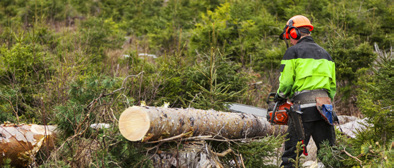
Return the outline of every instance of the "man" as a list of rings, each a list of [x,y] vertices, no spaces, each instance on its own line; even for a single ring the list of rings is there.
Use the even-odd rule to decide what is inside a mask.
[[[335,65],[331,57],[325,49],[316,44],[310,34],[314,27],[310,23],[309,19],[302,15],[298,15],[289,19],[280,38],[285,40],[289,39],[292,46],[288,48],[281,62],[280,68],[281,74],[279,80],[279,88],[275,97],[275,101],[283,102],[288,98],[293,102],[294,106],[298,106],[302,113],[301,115],[305,138],[304,141],[305,146],[307,145],[311,136],[319,149],[323,141],[328,141],[331,146],[335,143],[335,132],[332,123],[326,122],[324,115],[322,116],[316,105],[316,98],[327,98],[328,101],[333,100],[336,92]],[[294,167],[294,162],[290,159],[296,159],[296,146],[298,141],[293,121],[289,121],[288,134],[285,143],[285,150],[282,156],[282,162],[281,166],[288,167]],[[298,155],[302,155],[300,151]],[[306,151],[302,151],[306,154]]]

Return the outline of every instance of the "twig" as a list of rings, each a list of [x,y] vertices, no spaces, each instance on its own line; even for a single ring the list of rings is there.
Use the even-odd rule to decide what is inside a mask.
[[[334,155],[333,154],[334,159],[338,160],[343,159],[345,159],[339,155],[338,156]],[[336,153],[336,152],[333,147],[330,147],[330,149],[332,153]]]
[[[125,82],[126,82],[128,78],[133,77],[135,77],[140,75],[145,72],[143,71],[138,74],[136,75],[130,75],[125,78],[122,83],[122,87],[113,91],[110,93],[105,94],[105,89],[99,96],[99,97],[93,100],[88,104],[87,108],[91,108],[89,107],[93,106],[94,103],[98,101],[102,98],[107,96],[112,95],[119,91],[123,90],[125,87],[124,88]]]
[[[76,132],[74,133],[78,133],[80,130],[84,122],[85,123],[86,122],[90,115],[90,113],[88,113],[85,117],[83,121],[80,123],[79,124],[77,127]]]
[[[176,167],[179,167],[179,161],[180,163],[179,156],[179,150],[181,143],[182,142],[178,142],[177,144],[176,157],[176,165],[177,163]]]
[[[121,167],[118,163],[113,161],[109,161],[108,164],[111,163],[115,164],[117,167]]]
[[[201,92],[198,93],[193,96],[193,98],[189,103],[188,108],[191,108],[191,103],[193,103],[196,98],[197,97],[201,94],[203,93]]]
[[[0,95],[0,97],[2,97],[9,102],[12,109],[15,114],[15,115],[17,119],[17,123],[19,124],[20,123],[19,120],[18,112],[14,109],[14,106],[11,100],[12,99],[9,99],[4,96]]]
[[[52,154],[48,157],[48,161],[50,158],[55,158],[55,155],[56,157],[58,151],[62,149],[67,142],[68,144],[68,140],[69,141],[80,135],[82,135],[82,133],[79,133],[75,134],[72,136],[66,139],[55,151],[51,153]]]
[[[132,77],[136,77],[142,74],[143,73],[145,72],[143,71],[142,70],[139,74],[135,75],[129,75],[123,80],[122,87],[120,88],[124,88],[124,85],[128,78]]]
[[[147,160],[151,160],[155,155],[158,151],[159,150],[159,146],[163,144],[163,142],[160,142],[159,144],[151,148],[148,148],[146,154],[147,156],[149,152],[149,151],[153,149],[156,149],[154,153],[155,154],[153,154],[149,157],[142,160],[135,165],[134,168],[139,166],[140,164],[145,162]]]
[[[341,151],[343,152],[350,157],[358,161],[359,162],[361,167],[362,167],[362,161],[358,159],[358,158],[354,156],[349,153],[348,153],[345,149]]]
[[[223,130],[226,125],[223,125],[217,133],[218,134],[214,135],[214,138],[218,136],[222,137],[223,138],[225,137],[220,136],[221,131]]]
[[[114,114],[113,110],[114,109],[110,108],[111,114],[114,120],[115,119],[118,123],[118,120]]]
[[[240,160],[243,168],[245,168],[245,165],[243,159],[242,154],[240,154]]]
[[[148,155],[149,151],[154,150],[152,149],[156,149],[157,150],[153,153],[157,153],[157,152],[159,148],[163,143],[163,142],[158,143],[160,144],[153,146],[155,147],[147,148],[147,150],[146,150]]]
[[[233,158],[237,168],[240,168],[238,161],[236,156],[238,155],[233,151],[232,150],[233,156]]]
[[[232,152],[234,151],[230,148],[228,149],[227,150],[220,153],[217,153],[211,150],[210,152],[216,155],[216,156],[223,157],[227,155],[227,154]]]
[[[189,131],[189,132],[184,133],[180,134],[179,135],[164,139],[156,141],[148,142],[146,143],[151,143],[166,142],[171,141],[182,138],[188,136],[189,136],[193,133]]]
[[[87,109],[91,109],[95,103],[101,99],[101,98],[106,96],[109,94],[106,95],[104,94],[105,90],[101,93],[100,93],[99,97],[98,97],[93,100],[88,104]]]

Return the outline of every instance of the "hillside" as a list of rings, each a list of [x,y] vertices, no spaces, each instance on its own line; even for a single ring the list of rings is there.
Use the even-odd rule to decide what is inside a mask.
[[[374,126],[352,139],[339,135],[337,149],[326,149],[324,163],[333,167],[344,167],[361,166],[372,166],[392,167],[393,124],[393,54],[392,47],[394,39],[393,2],[389,0],[294,0],[262,1],[248,0],[48,0],[0,0],[0,121],[18,124],[24,123],[46,125],[57,125],[59,133],[54,149],[41,150],[29,163],[32,167],[131,167],[152,166],[148,154],[154,146],[141,143],[129,142],[120,135],[117,123],[121,112],[134,105],[162,106],[166,104],[173,108],[183,108],[210,109],[226,111],[225,103],[230,102],[266,108],[265,99],[270,92],[275,92],[278,86],[279,64],[286,50],[286,43],[278,38],[288,19],[297,14],[302,14],[310,19],[315,28],[312,33],[315,42],[327,50],[333,58],[336,65],[337,93],[334,100],[335,110],[338,114],[366,118]],[[232,146],[235,152],[243,155],[246,166],[260,165],[276,167],[273,165],[265,165],[261,158],[272,156],[283,141],[283,137],[269,137],[252,143],[242,144],[207,142],[217,151],[223,151]],[[89,128],[92,123],[109,123],[112,127],[102,130],[94,130]],[[220,159],[224,163],[230,163],[233,157],[228,156]],[[179,144],[164,144],[172,148],[179,148]],[[6,160],[3,165],[9,166]]]

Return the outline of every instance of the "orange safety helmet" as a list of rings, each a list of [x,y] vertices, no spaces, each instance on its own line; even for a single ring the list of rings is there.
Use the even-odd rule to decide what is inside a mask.
[[[300,39],[301,35],[298,28],[302,27],[306,27],[309,28],[309,31],[312,31],[314,27],[313,27],[308,18],[302,15],[296,15],[289,19],[281,34],[279,38],[282,39],[287,38],[285,39],[290,39],[290,35],[293,39],[299,40],[297,39]]]

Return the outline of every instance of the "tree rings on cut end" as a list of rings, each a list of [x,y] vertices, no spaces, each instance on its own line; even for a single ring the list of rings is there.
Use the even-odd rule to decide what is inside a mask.
[[[134,106],[125,110],[120,116],[119,121],[119,125],[120,133],[128,140],[133,141],[137,141],[142,139],[148,131],[150,127],[150,119],[148,114],[142,107]]]

